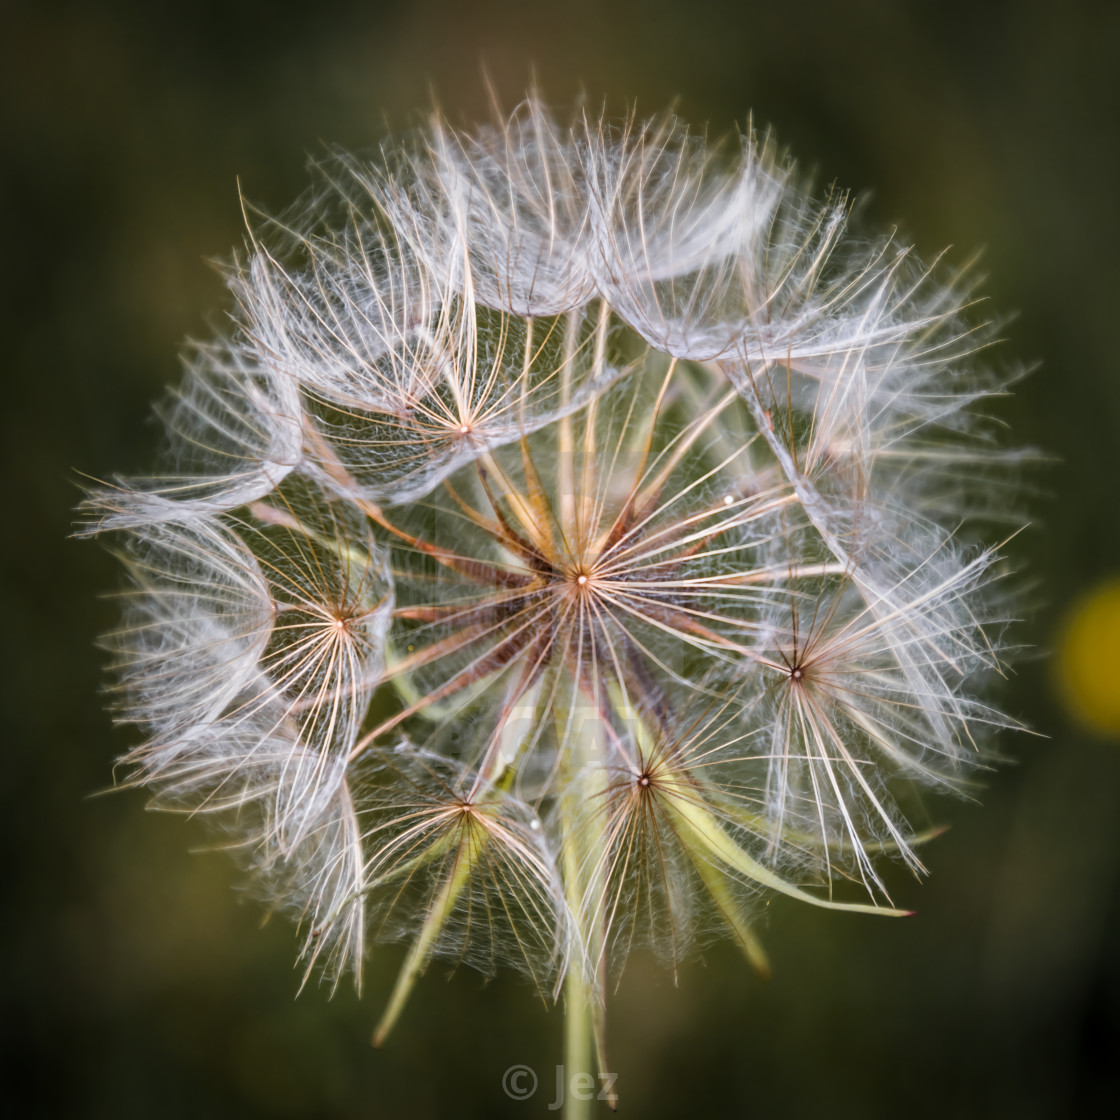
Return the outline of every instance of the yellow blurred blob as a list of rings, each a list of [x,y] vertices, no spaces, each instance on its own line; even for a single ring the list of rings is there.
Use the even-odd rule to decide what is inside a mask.
[[[1120,580],[1114,580],[1090,593],[1076,604],[1068,617],[1058,650],[1057,673],[1064,700],[1074,716],[1089,728],[1109,736],[1120,734]]]

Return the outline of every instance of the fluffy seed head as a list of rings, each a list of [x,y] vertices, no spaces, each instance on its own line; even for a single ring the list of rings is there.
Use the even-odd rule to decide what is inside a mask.
[[[441,122],[372,160],[339,154],[316,169],[317,187],[286,217],[255,220],[227,279],[236,304],[227,335],[190,351],[184,381],[166,413],[170,450],[161,475],[103,486],[84,503],[91,531],[116,530],[129,576],[122,627],[107,640],[116,657],[118,711],[144,738],[125,760],[131,781],[151,788],[157,806],[213,816],[232,834],[263,895],[303,916],[306,959],[336,979],[376,940],[407,939],[412,948],[377,1037],[391,1028],[414,981],[434,955],[526,971],[546,995],[565,983],[601,1032],[603,994],[637,944],[675,964],[693,946],[723,932],[766,967],[752,922],[760,895],[780,893],[819,905],[894,914],[878,864],[887,854],[922,872],[906,810],[918,787],[962,789],[988,756],[988,732],[1011,723],[983,701],[984,679],[1001,671],[997,552],[984,538],[986,496],[1014,474],[977,405],[1002,383],[979,359],[992,327],[976,318],[966,276],[921,264],[904,245],[851,233],[846,198],[812,199],[771,144],[748,131],[716,145],[675,119],[559,122],[531,97],[505,121],[462,133]]]

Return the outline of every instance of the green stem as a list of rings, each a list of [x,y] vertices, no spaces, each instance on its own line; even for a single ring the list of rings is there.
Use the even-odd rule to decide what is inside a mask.
[[[579,968],[570,970],[565,982],[565,1034],[563,1075],[563,1120],[587,1120],[591,1117],[595,1092],[581,1091],[577,1094],[572,1092],[573,1080],[579,1075],[579,1081],[586,1084],[588,1074],[595,1085],[592,1037],[592,1019],[584,978]]]
[[[566,785],[578,774],[579,790],[568,787],[560,800],[562,867],[568,906],[580,929],[579,959],[571,961],[565,981],[565,1087],[564,1120],[581,1120],[591,1115],[601,1087],[608,1087],[610,1109],[618,1108],[607,1061],[604,998],[606,958],[601,900],[605,892],[603,877],[606,840],[599,815],[586,813],[587,804],[602,804],[606,794],[606,773],[600,766],[591,777],[584,771],[590,761],[601,759],[605,750],[604,735],[594,719],[582,719],[578,734],[561,735]],[[570,710],[581,701],[574,685],[564,710]],[[576,1094],[571,1090],[577,1077]]]

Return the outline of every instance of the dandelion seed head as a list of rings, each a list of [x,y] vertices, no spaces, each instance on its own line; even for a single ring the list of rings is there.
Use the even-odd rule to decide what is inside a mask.
[[[97,487],[82,507],[88,532],[114,531],[128,575],[121,628],[105,641],[115,657],[117,713],[144,737],[125,759],[126,781],[150,789],[155,806],[209,818],[229,836],[263,898],[298,915],[308,975],[357,976],[368,944],[405,939],[409,955],[376,1037],[384,1038],[432,957],[524,971],[547,999],[566,985],[597,1009],[634,948],[648,947],[673,967],[699,944],[727,935],[764,971],[758,904],[778,893],[820,906],[895,914],[880,868],[884,856],[923,872],[907,811],[912,788],[960,790],[991,756],[991,733],[1015,725],[986,700],[984,680],[1003,671],[1001,565],[990,525],[1016,516],[1009,496],[1023,455],[1003,451],[981,405],[1007,382],[984,359],[994,326],[976,315],[967,272],[921,263],[906,245],[852,231],[847,197],[814,200],[772,144],[749,129],[718,144],[669,115],[644,122],[554,117],[532,96],[504,121],[462,132],[441,121],[372,159],[339,154],[319,165],[309,197],[278,219],[250,211],[245,248],[225,272],[235,305],[227,335],[191,349],[182,384],[164,411],[170,446],[160,474]]]

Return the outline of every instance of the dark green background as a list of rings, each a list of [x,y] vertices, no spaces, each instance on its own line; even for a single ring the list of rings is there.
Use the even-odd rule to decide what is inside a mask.
[[[1043,446],[1060,460],[1035,476],[1046,493],[1029,499],[1033,526],[1012,548],[1035,588],[1019,637],[1045,652],[1065,609],[1092,583],[1120,571],[1118,304],[1118,6],[1027,3],[904,4],[484,2],[336,3],[148,2],[129,4],[0,3],[0,190],[3,341],[3,631],[7,648],[2,765],[5,1100],[24,1099],[19,1115],[217,1117],[542,1116],[551,1092],[524,1104],[506,1100],[499,1079],[510,1064],[530,1064],[551,1087],[562,1021],[517,980],[431,971],[385,1051],[366,1044],[402,953],[391,947],[372,956],[365,999],[296,991],[293,932],[237,898],[232,870],[192,824],[147,814],[137,793],[91,799],[130,740],[102,713],[96,635],[112,624],[115,564],[98,545],[67,540],[76,475],[144,469],[157,442],[149,404],[177,374],[176,346],[221,313],[222,285],[202,259],[224,255],[242,236],[236,177],[253,200],[279,209],[304,187],[304,159],[325,141],[367,147],[438,98],[454,119],[469,120],[486,112],[483,65],[510,106],[534,71],[548,100],[569,105],[582,84],[596,101],[653,112],[677,98],[681,114],[721,131],[753,113],[826,182],[872,192],[867,221],[902,224],[926,256],[953,242],[957,261],[983,245],[992,306],[1018,313],[998,357],[1042,365],[1002,409],[1018,443]],[[775,901],[766,932],[776,975],[764,984],[725,946],[683,967],[678,988],[648,961],[635,960],[614,1003],[613,1050],[625,1116],[1098,1116],[1116,1102],[1119,992],[1120,747],[1074,730],[1052,697],[1049,664],[1041,657],[1022,663],[1003,703],[1051,738],[1008,738],[1014,763],[993,776],[981,806],[940,800],[931,811],[952,829],[928,850],[929,883],[897,882],[897,900],[920,911],[905,923],[825,913]]]

